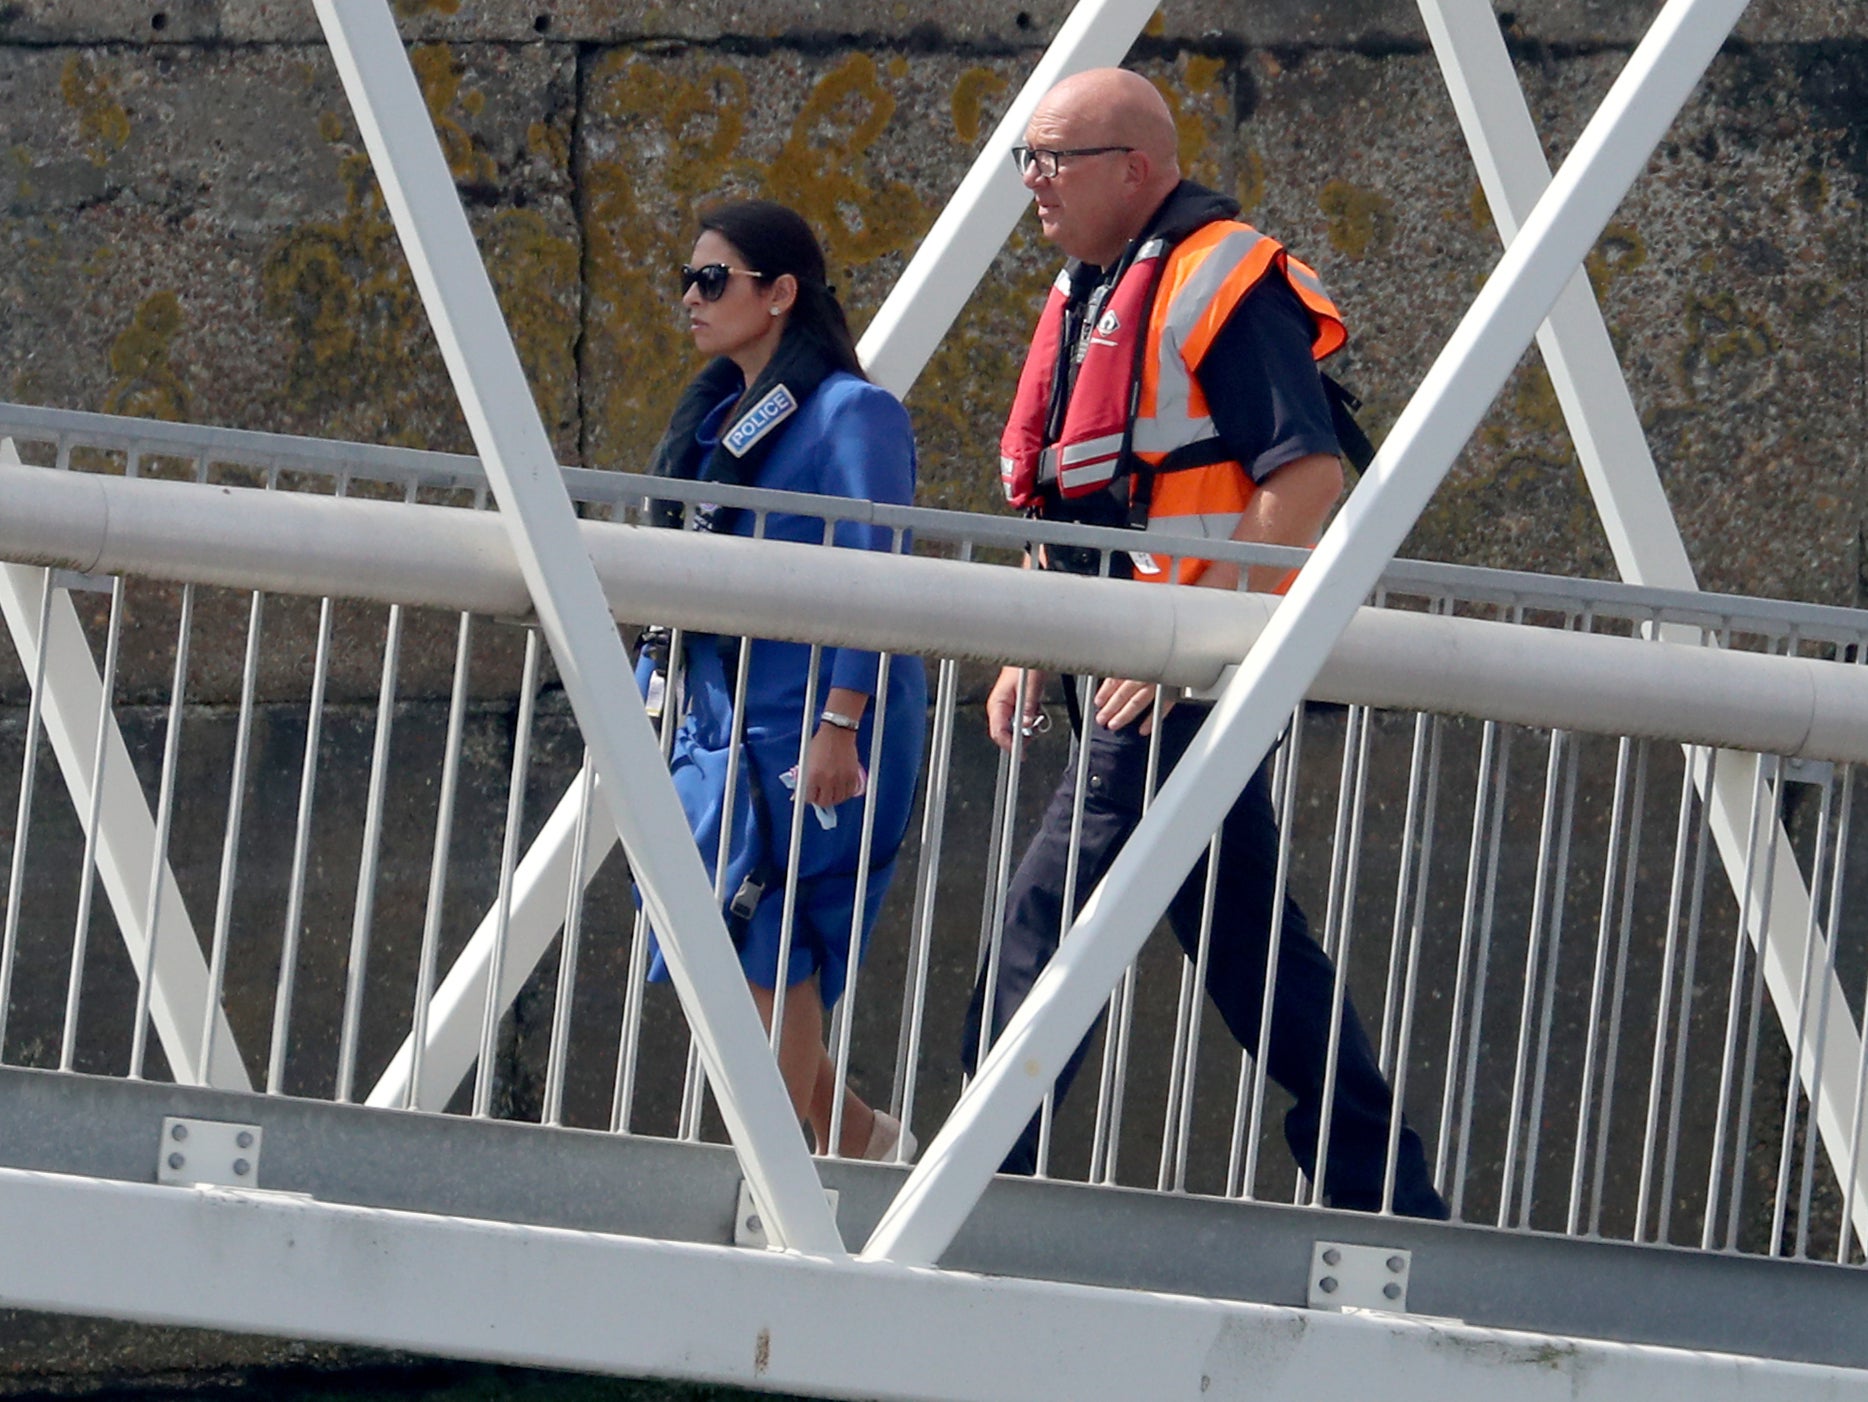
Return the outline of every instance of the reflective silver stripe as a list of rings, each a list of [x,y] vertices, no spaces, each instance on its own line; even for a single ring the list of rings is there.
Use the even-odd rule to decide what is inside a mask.
[[[1231,275],[1268,239],[1257,231],[1243,225],[1214,244],[1187,282],[1177,291],[1163,318],[1157,347],[1156,394],[1153,418],[1136,425],[1135,448],[1143,452],[1168,452],[1180,446],[1214,436],[1216,430],[1209,416],[1191,417],[1190,406],[1193,378],[1181,353],[1182,344]]]
[[[1210,540],[1230,539],[1242,518],[1242,513],[1214,513],[1161,516],[1152,514],[1145,527],[1149,532],[1160,531],[1183,536],[1194,536]]]
[[[1217,429],[1210,417],[1188,418],[1183,398],[1177,416],[1159,413],[1155,418],[1137,420],[1132,445],[1137,452],[1164,453],[1217,436]],[[1157,410],[1162,406],[1158,393]]]
[[[1112,455],[1120,452],[1123,440],[1121,432],[1077,443],[1062,445],[1062,465],[1067,471],[1080,465],[1087,460]]]
[[[1064,469],[1060,475],[1059,487],[1068,492],[1077,491],[1105,484],[1113,479],[1120,455],[1113,454],[1096,462]]]
[[[1060,270],[1053,284],[1053,290],[1068,295],[1070,288],[1070,279],[1067,267]]]
[[[1295,260],[1287,260],[1286,272],[1292,282],[1334,304],[1321,279],[1311,270],[1301,265]]]
[[[1218,294],[1226,280],[1253,255],[1260,245],[1270,241],[1257,231],[1243,226],[1222,239],[1210,249],[1197,269],[1178,290],[1168,310],[1163,328],[1164,336],[1172,332],[1177,345],[1187,336]]]

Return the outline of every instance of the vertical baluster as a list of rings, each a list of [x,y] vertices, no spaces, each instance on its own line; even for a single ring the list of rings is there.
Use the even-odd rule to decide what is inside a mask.
[[[908,964],[890,1110],[906,1128],[913,1124],[931,955],[934,914],[944,845],[956,712],[958,667],[954,659],[944,658],[939,662],[920,850],[913,906]]]
[[[182,707],[188,691],[188,653],[195,622],[195,585],[183,584],[181,614],[175,630],[175,671],[169,686],[169,719],[162,745],[162,776],[157,785],[155,851],[150,860],[148,905],[143,914],[143,927],[148,933],[143,945],[143,965],[137,972],[135,1029],[130,1039],[130,1080],[141,1081],[149,1047],[149,1001],[155,987],[157,937],[161,935],[162,889],[169,867],[169,829],[175,818],[175,775],[181,760],[182,734]],[[203,1081],[207,1079],[208,1067],[200,1068]]]
[[[1533,1204],[1537,1156],[1542,1124],[1550,1039],[1554,1013],[1554,999],[1563,929],[1578,772],[1579,751],[1574,735],[1566,733],[1563,810],[1557,829],[1557,848],[1551,870],[1551,893],[1549,907],[1549,937],[1545,944],[1541,1002],[1526,1125],[1523,1180],[1520,1208],[1520,1226],[1528,1229]]]
[[[1726,1120],[1730,1107],[1739,1056],[1739,1033],[1748,942],[1747,927],[1757,874],[1757,855],[1765,805],[1767,760],[1761,757],[1753,759],[1754,773],[1743,877],[1738,904],[1721,1071],[1701,1244],[1701,1250],[1712,1250],[1716,1241],[1718,1205],[1721,1199],[1726,1139]]]
[[[1334,956],[1335,965],[1323,1087],[1323,1103],[1316,1146],[1316,1174],[1311,1196],[1312,1205],[1323,1205],[1326,1200],[1328,1153],[1340,1056],[1340,1041],[1347,997],[1347,978],[1366,777],[1368,708],[1350,707],[1345,732],[1344,759],[1335,842],[1344,873],[1334,923],[1326,919],[1326,940],[1331,922],[1336,928]]]
[[[1657,982],[1655,1028],[1650,1061],[1648,1096],[1644,1123],[1633,1242],[1646,1242],[1654,1170],[1659,1143],[1659,1117],[1665,1080],[1666,1050],[1671,1014],[1672,995],[1686,887],[1687,856],[1691,842],[1694,790],[1693,775],[1703,751],[1694,746],[1684,750],[1661,966]]]
[[[408,1107],[419,1108],[429,1018],[438,962],[453,830],[459,793],[459,776],[469,681],[473,627],[473,616],[463,612],[457,620],[457,640],[433,843],[413,1005]]]
[[[1662,1181],[1657,1241],[1669,1241],[1675,1177],[1682,1130],[1682,1118],[1687,1084],[1686,1061],[1700,937],[1702,931],[1710,839],[1711,802],[1702,800],[1697,833],[1694,872],[1688,916],[1688,934],[1681,976],[1681,1003],[1675,1038],[1666,1149],[1662,1164]],[[1701,790],[1702,795],[1711,795],[1720,759],[1718,751],[1703,750],[1706,781]]]
[[[1767,1255],[1779,1255],[1787,1220],[1791,1174],[1802,1093],[1801,1085],[1812,979],[1815,975],[1815,948],[1821,932],[1819,921],[1821,889],[1825,867],[1830,858],[1830,808],[1834,798],[1833,773],[1823,778],[1817,831],[1809,876],[1809,912],[1804,933],[1804,955],[1799,973],[1794,1026],[1790,1031],[1791,1059],[1786,1081],[1784,1119],[1773,1204],[1772,1223]],[[1806,1155],[1813,1156],[1820,1151],[1819,1129],[1815,1121],[1815,1098],[1811,1097]]]
[[[1131,962],[1113,996],[1108,1012],[1110,1033],[1105,1037],[1102,1084],[1092,1145],[1091,1182],[1116,1183],[1132,1044],[1132,1027],[1138,992],[1139,960]],[[1154,690],[1141,812],[1145,816],[1157,790],[1164,709],[1161,687]],[[1085,732],[1092,730],[1096,688],[1085,686],[1083,710]],[[1066,914],[1066,931],[1075,914]]]
[[[304,920],[304,901],[310,854],[310,843],[332,634],[334,601],[328,596],[321,600],[312,679],[307,711],[307,728],[301,775],[287,909],[283,934],[279,981],[276,994],[266,1087],[268,1094],[282,1094],[299,950]]]
[[[877,807],[876,792],[881,780],[881,761],[885,744],[891,654],[880,654],[873,709],[868,789],[863,801],[859,848],[847,952],[845,989],[834,1018],[835,1063],[829,1153],[840,1152],[845,1092],[859,986],[859,968],[873,848],[873,832]]]
[[[1183,979],[1183,990],[1191,984],[1186,1013],[1185,1049],[1171,1068],[1178,1084],[1170,1090],[1170,1104],[1177,1104],[1178,1116],[1174,1131],[1174,1160],[1171,1181],[1163,1186],[1178,1192],[1185,1192],[1204,1001],[1203,995],[1209,973],[1211,936],[1215,914],[1218,871],[1222,857],[1223,825],[1210,842],[1206,856],[1207,872],[1203,895],[1201,921],[1195,958],[1190,967],[1191,979]]]
[[[611,1115],[611,1132],[629,1133],[638,1071],[648,963],[648,932],[646,908],[639,903],[633,919]],[[682,671],[684,645],[682,632],[673,630],[670,637],[668,672],[665,678],[658,734],[662,763],[667,764],[672,751],[673,738],[681,718],[680,694],[684,686]],[[698,1135],[698,1049],[690,1042],[677,1129],[679,1137],[688,1138],[689,1102],[694,1101],[693,1119]]]
[[[59,1070],[74,1071],[84,976],[96,879],[97,852],[110,737],[115,729],[114,694],[118,667],[125,587],[122,575],[113,578],[95,740],[90,771],[91,782],[84,828],[85,842],[80,874],[80,888],[62,1031]],[[0,1044],[3,1040],[11,957],[10,952],[0,968]],[[19,851],[24,852],[26,832],[23,826],[17,830]],[[40,657],[45,653],[45,625],[40,628]],[[29,725],[28,744],[31,749],[37,729]]]
[[[1283,928],[1297,787],[1299,783],[1304,710],[1300,702],[1286,733],[1287,754],[1279,809],[1279,846],[1275,870],[1259,1030],[1250,1057],[1252,1064],[1251,1112],[1246,1137],[1240,1196],[1249,1200],[1256,1196],[1254,1188],[1264,1112],[1268,1054]]]
[[[494,934],[488,968],[472,1110],[476,1118],[490,1117],[499,1026],[506,1003],[502,990],[510,928],[513,874],[518,861],[537,692],[541,634],[534,628],[527,628],[520,702],[517,720],[496,900]]]
[[[1483,883],[1481,875],[1485,853],[1486,822],[1491,795],[1498,731],[1497,723],[1488,721],[1482,726],[1462,908],[1459,942],[1454,971],[1454,986],[1449,1021],[1440,1120],[1436,1139],[1435,1182],[1450,1201],[1456,1198],[1457,1187],[1449,1188],[1447,1177],[1455,1132],[1454,1117],[1457,1102],[1466,1005],[1470,989],[1473,944],[1476,938]]]
[[[1460,1219],[1472,1141],[1472,1128],[1495,911],[1498,867],[1503,846],[1503,826],[1506,807],[1512,732],[1506,729],[1500,738],[1494,795],[1489,809],[1490,834],[1479,921],[1479,931],[1473,987],[1471,1030],[1465,1046],[1465,1064],[1453,1192],[1449,1205],[1453,1219]]]
[[[572,852],[547,1065],[545,1094],[541,1122],[553,1126],[561,1125],[564,1091],[568,1068],[569,1043],[586,889],[586,864],[593,805],[595,775],[586,755],[575,780],[578,808],[574,831]]]
[[[1601,1034],[1601,1020],[1609,977],[1610,947],[1618,877],[1621,873],[1623,825],[1628,821],[1628,793],[1634,741],[1624,736],[1619,741],[1599,912],[1598,933],[1593,970],[1572,1161],[1572,1167],[1565,1233],[1574,1237],[1580,1230],[1586,1165],[1588,1161],[1596,1065]],[[1640,810],[1636,807],[1632,824],[1638,830]],[[1632,885],[1633,865],[1631,860],[1627,874]],[[1602,1125],[1602,1135],[1606,1140],[1606,1123]]]
[[[1828,1017],[1840,986],[1836,976],[1838,952],[1842,937],[1842,914],[1855,773],[1854,765],[1845,766],[1839,801],[1827,924],[1828,939],[1823,987],[1814,1042],[1819,1048],[1827,1045]],[[1799,1224],[1795,1253],[1799,1260],[1808,1256],[1814,1166],[1819,1155],[1818,1137],[1813,1133],[1803,1158],[1799,1198]],[[1820,1104],[1827,1058],[1819,1058],[1813,1069],[1809,1099],[1812,1105]],[[1838,1237],[1847,1243],[1846,1209]]]
[[[1551,849],[1557,826],[1567,732],[1552,729],[1548,748],[1542,812],[1523,977],[1516,1051],[1507,1124],[1507,1136],[1502,1172],[1500,1206],[1496,1226],[1509,1227],[1513,1204],[1526,1095],[1526,1081],[1531,1059],[1531,1043],[1540,956],[1543,952],[1543,930],[1549,907]]]
[[[232,912],[251,747],[251,736],[263,615],[263,593],[256,591],[251,594],[234,756],[211,949],[208,986],[200,1042],[200,1064],[205,1078],[213,1064],[216,1031],[222,1006],[225,972],[231,933]]]
[[[362,1000],[372,928],[391,740],[393,734],[400,647],[404,621],[403,606],[392,605],[387,612],[371,766],[347,968],[335,1100],[345,1104],[353,1095]],[[411,1042],[412,1061],[408,1104],[415,1105],[415,1070],[422,1054],[422,1037],[418,1035]],[[407,485],[406,500],[414,500],[414,483]]]
[[[16,812],[4,928],[0,933],[0,1057],[3,1057],[20,926],[23,910],[24,870],[31,827],[46,674],[50,612],[54,589],[52,569],[43,570],[37,629],[37,653],[34,664],[23,753],[20,791]]]
[[[1602,1104],[1598,1120],[1594,1174],[1594,1187],[1588,1232],[1593,1236],[1600,1235],[1600,1224],[1607,1181],[1607,1154],[1612,1118],[1634,913],[1634,897],[1640,869],[1641,819],[1644,812],[1651,745],[1644,739],[1636,747],[1636,770],[1617,953],[1608,1017],[1608,1028],[1602,1077]]]
[[[1397,1174],[1400,1133],[1409,1079],[1414,1012],[1416,1006],[1434,833],[1436,824],[1443,723],[1437,715],[1432,721],[1427,763],[1428,775],[1419,843],[1419,880],[1415,883],[1413,915],[1407,933],[1407,953],[1401,1007],[1401,1019],[1395,1042],[1395,1056],[1391,1068],[1392,1100],[1384,1163],[1382,1212],[1391,1213]],[[1396,932],[1397,943],[1401,937],[1399,926]]]

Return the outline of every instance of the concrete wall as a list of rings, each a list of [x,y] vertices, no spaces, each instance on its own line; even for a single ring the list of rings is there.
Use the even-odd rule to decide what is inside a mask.
[[[1056,0],[993,8],[964,0],[889,0],[864,8],[789,0],[710,0],[645,7],[583,1],[397,0],[422,83],[555,441],[566,462],[639,468],[694,360],[676,317],[671,272],[689,250],[695,207],[717,193],[764,193],[799,206],[821,230],[858,328],[878,304],[1068,7]],[[302,0],[8,0],[0,5],[0,396],[31,403],[454,449],[469,443],[311,11]],[[1841,604],[1862,596],[1868,301],[1868,17],[1832,0],[1759,0],[1589,262],[1695,564],[1708,587]],[[1376,437],[1392,422],[1497,256],[1497,241],[1415,10],[1373,0],[1199,0],[1166,6],[1133,56],[1174,105],[1190,173],[1239,197],[1252,219],[1323,270],[1354,333],[1341,373],[1363,395]],[[1565,573],[1612,572],[1547,379],[1533,357],[1522,365],[1406,548],[1414,555]],[[923,449],[922,503],[994,510],[994,443],[1013,373],[1053,261],[1027,218],[909,400]],[[1550,155],[1562,157],[1656,8],[1622,0],[1558,0],[1499,14]],[[79,1333],[13,1321],[8,1365],[57,1374],[285,1356],[271,1347],[157,1334]],[[405,655],[399,730],[417,747],[438,747],[452,656],[452,620],[422,621]],[[487,629],[476,662],[476,774],[496,812],[515,658],[510,630]],[[217,602],[191,688],[208,731],[224,735],[239,676],[239,600]],[[125,699],[149,701],[167,688],[173,595],[151,590],[136,603],[126,647]],[[333,701],[374,700],[382,625],[362,612],[339,620]],[[25,684],[9,648],[0,648],[3,770],[16,774]],[[307,975],[314,1018],[330,1021],[346,907],[332,905],[330,946]],[[419,901],[426,874],[415,795],[391,900]],[[278,721],[267,780],[283,794],[296,781],[289,718]],[[461,854],[461,907],[483,897],[489,850]],[[510,1065],[522,1093],[536,1074],[524,1008]],[[302,697],[304,676],[287,664],[263,675],[266,698]],[[361,719],[334,742],[359,778],[368,740]],[[268,629],[308,636],[310,613],[279,602]],[[204,824],[221,808],[208,764],[197,796]],[[407,928],[380,950],[389,965],[410,957]],[[1535,806],[1538,777],[1527,764],[1515,804]],[[1322,872],[1299,875],[1308,901],[1321,905]],[[886,930],[875,977],[895,982]],[[1307,818],[1321,852],[1328,812]]]

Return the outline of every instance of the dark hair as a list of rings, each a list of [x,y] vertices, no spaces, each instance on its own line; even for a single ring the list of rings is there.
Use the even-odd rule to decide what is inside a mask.
[[[815,340],[839,368],[866,379],[845,314],[829,284],[822,248],[806,221],[792,209],[769,200],[742,200],[710,206],[700,213],[700,230],[714,233],[728,241],[767,282],[788,273],[798,282],[798,293],[787,323],[786,335],[803,334]]]

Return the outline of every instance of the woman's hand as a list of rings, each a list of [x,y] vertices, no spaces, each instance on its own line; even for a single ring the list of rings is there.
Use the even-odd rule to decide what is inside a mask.
[[[864,776],[858,753],[857,733],[826,722],[820,722],[807,748],[803,780],[803,791],[806,802],[826,807],[833,807],[858,795],[863,790]]]
[[[989,736],[998,747],[1009,752],[1013,744],[1013,727],[1021,726],[1028,737],[1045,728],[1040,722],[1046,674],[1039,670],[1008,666],[1003,668],[986,701],[986,713]],[[1021,678],[1023,682],[1023,693],[1021,697]]]

